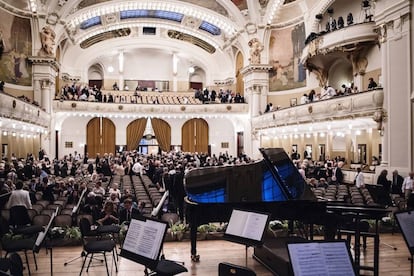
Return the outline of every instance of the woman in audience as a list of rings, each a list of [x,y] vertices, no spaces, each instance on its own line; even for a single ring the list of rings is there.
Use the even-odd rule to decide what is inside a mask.
[[[97,223],[98,223],[101,225],[107,225],[118,224],[119,222],[118,216],[116,212],[115,211],[114,204],[111,202],[106,202],[104,206],[103,211],[99,219],[97,219]]]

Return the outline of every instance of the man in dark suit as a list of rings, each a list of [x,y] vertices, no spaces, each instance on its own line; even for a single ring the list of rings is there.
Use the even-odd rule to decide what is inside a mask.
[[[342,169],[338,166],[338,163],[334,163],[334,168],[332,170],[332,179],[331,177],[332,184],[334,184],[338,185],[343,183],[344,176],[343,175]]]
[[[400,175],[399,175],[397,170],[394,170],[392,174],[392,180],[391,193],[394,194],[402,194],[402,185],[404,181],[404,178]]]
[[[130,223],[132,217],[135,216],[140,215],[139,209],[133,208],[132,201],[130,198],[126,198],[123,203],[124,208],[122,208],[119,212],[119,223],[123,223],[128,224]]]

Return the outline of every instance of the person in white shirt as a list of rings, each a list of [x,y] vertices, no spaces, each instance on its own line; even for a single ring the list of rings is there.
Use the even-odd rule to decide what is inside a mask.
[[[322,96],[321,99],[328,99],[333,97],[336,96],[336,92],[334,88],[330,86],[326,86],[325,89],[325,91]]]
[[[116,194],[117,198],[120,199],[121,197],[121,192],[119,188],[119,184],[117,183],[113,183],[111,188],[109,189],[109,193],[112,197],[112,194]]]
[[[14,206],[18,206],[20,205],[24,206],[28,209],[32,209],[32,204],[30,198],[29,191],[23,190],[23,182],[19,180],[16,184],[16,190],[12,191],[12,192],[6,205],[6,208],[9,209]]]
[[[144,169],[143,165],[139,162],[141,161],[136,161],[138,162],[135,162],[132,168],[132,171],[137,175],[143,175],[143,171]]]
[[[406,194],[405,195],[405,199],[408,200],[413,190],[414,186],[414,172],[410,172],[408,176],[404,178],[404,181],[402,185],[402,193]]]
[[[357,188],[361,188],[365,186],[364,181],[364,176],[362,172],[361,173],[361,168],[358,167],[357,169],[357,173],[355,177],[355,184]]]

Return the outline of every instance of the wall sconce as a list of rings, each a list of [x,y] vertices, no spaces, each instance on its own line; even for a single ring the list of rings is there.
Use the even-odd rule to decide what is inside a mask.
[[[3,136],[7,136],[8,134],[8,132],[7,131],[3,131]]]
[[[16,132],[12,132],[12,136],[15,137],[16,137]]]

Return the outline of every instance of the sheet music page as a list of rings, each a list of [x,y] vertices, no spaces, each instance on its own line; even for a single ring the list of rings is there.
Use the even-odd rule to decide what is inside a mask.
[[[248,215],[245,223],[243,232],[241,236],[244,237],[251,239],[260,241],[262,238],[263,233],[267,223],[268,216],[264,214],[254,213],[249,213]]]
[[[347,249],[345,242],[330,242],[328,243],[308,243],[288,244],[288,247],[293,270],[295,276],[317,276],[321,275],[338,276],[353,276],[355,275],[351,261]]]
[[[226,229],[226,233],[229,234],[237,236],[242,236],[243,231],[247,218],[247,212],[245,212],[238,210],[233,210],[227,227]]]
[[[401,213],[397,213],[396,216],[402,232],[406,240],[406,241],[411,253],[414,249],[414,212],[403,212]]]
[[[128,230],[123,246],[123,249],[131,252],[138,255],[146,257],[152,259],[157,259],[163,239],[165,231],[166,224],[150,220],[144,221],[133,219],[130,224]]]

